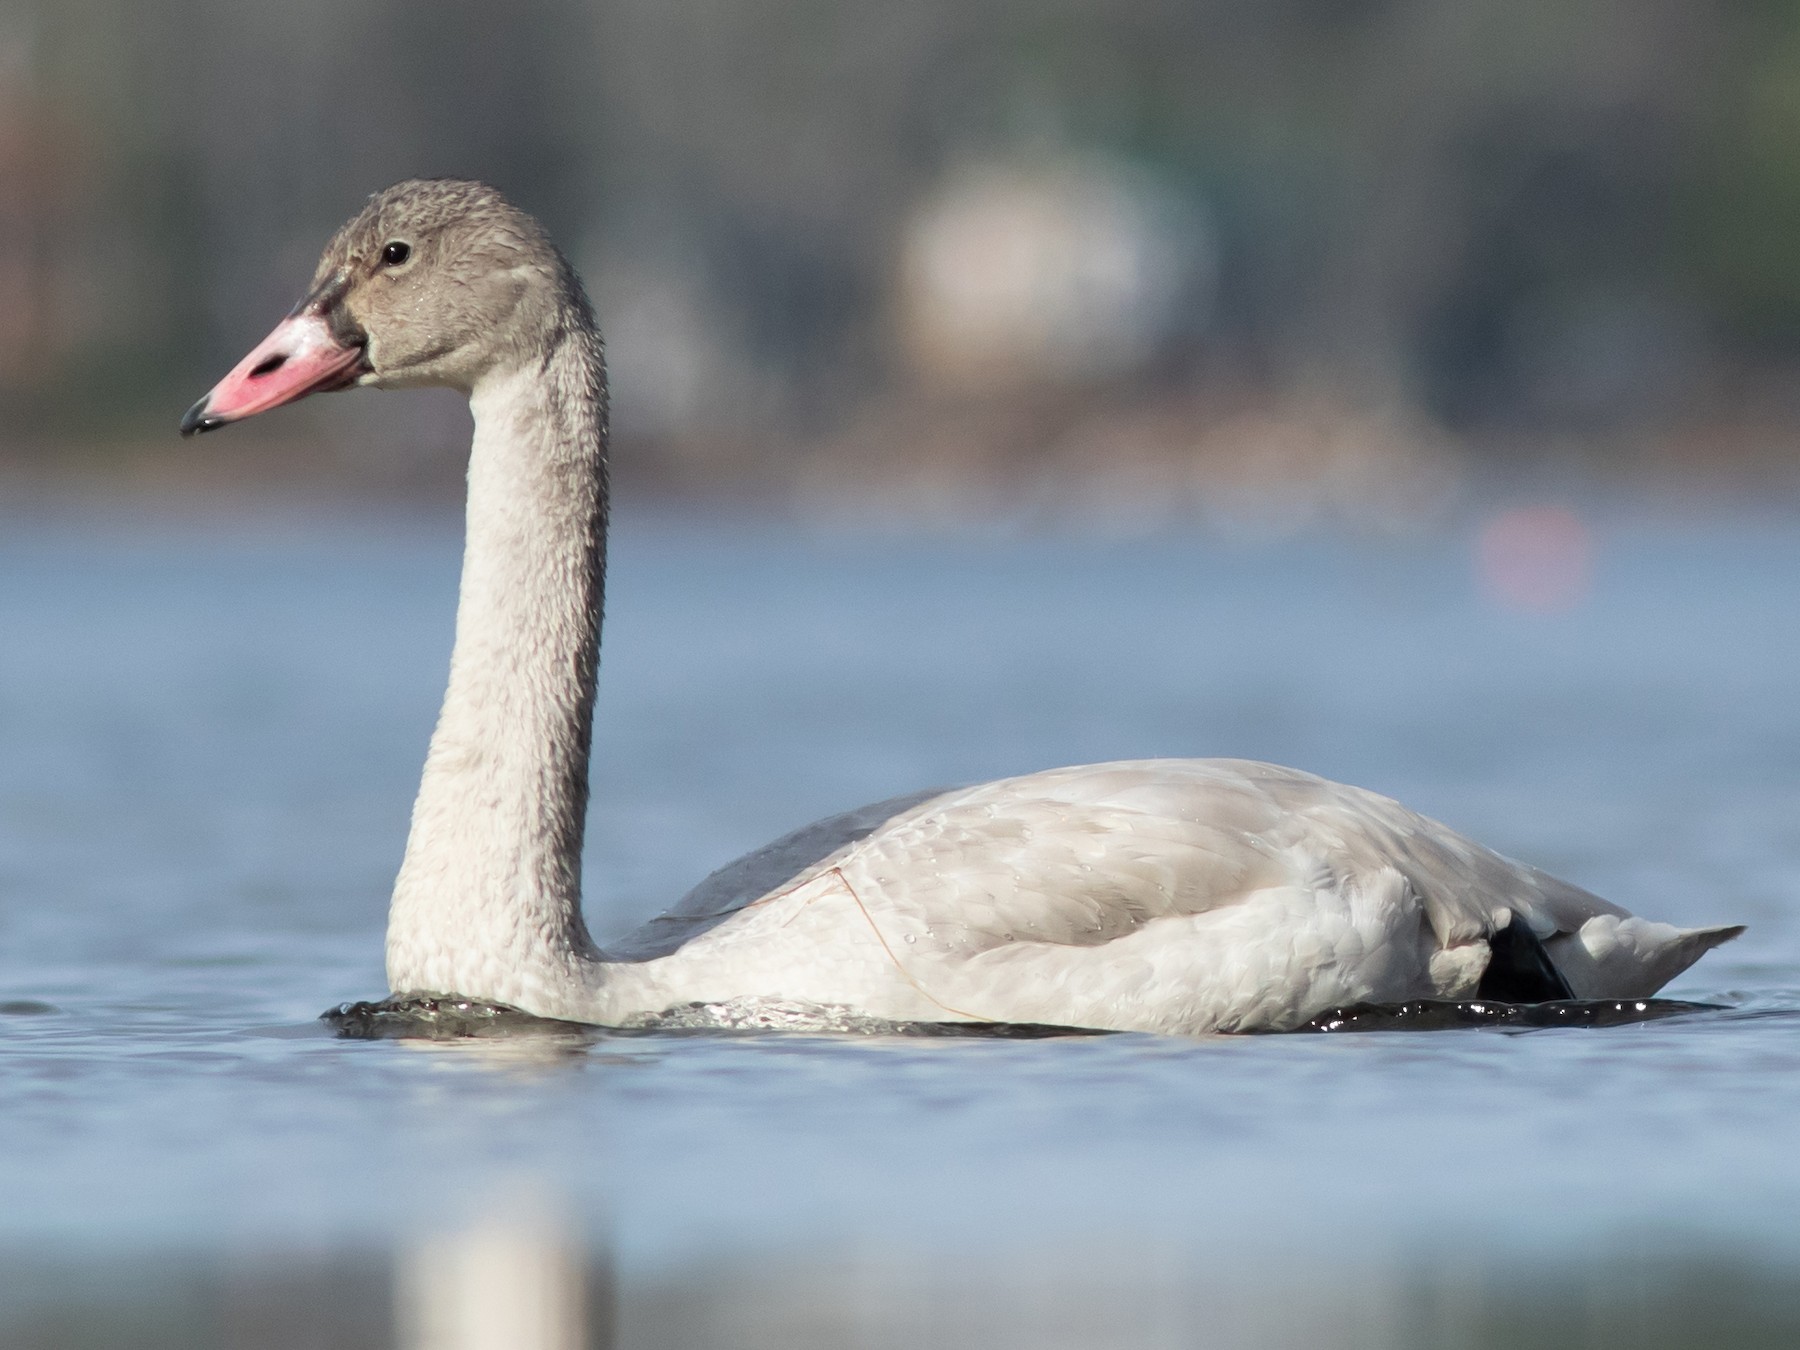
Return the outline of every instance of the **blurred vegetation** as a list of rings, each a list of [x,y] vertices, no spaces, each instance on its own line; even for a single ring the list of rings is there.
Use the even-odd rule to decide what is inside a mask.
[[[293,302],[327,233],[371,191],[405,175],[457,174],[492,180],[543,217],[587,275],[610,337],[626,471],[688,491],[749,483],[885,485],[947,498],[1040,475],[1107,480],[1120,462],[1165,498],[1309,472],[1373,501],[1418,477],[1534,455],[1622,463],[1784,460],[1800,410],[1800,4],[1793,0],[993,0],[515,1],[8,0],[0,12],[0,457],[39,466],[93,459],[92,445],[150,442]],[[452,418],[386,413],[378,439],[407,444],[395,461],[453,479],[461,428]],[[340,411],[311,405],[265,433],[336,443],[352,435]]]

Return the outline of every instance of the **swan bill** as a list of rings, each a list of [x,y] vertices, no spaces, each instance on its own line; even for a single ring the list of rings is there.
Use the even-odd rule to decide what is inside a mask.
[[[314,308],[305,308],[287,317],[207,394],[185,413],[178,428],[184,437],[204,433],[313,394],[346,388],[355,383],[365,369],[365,347],[356,337],[339,333],[325,314]]]

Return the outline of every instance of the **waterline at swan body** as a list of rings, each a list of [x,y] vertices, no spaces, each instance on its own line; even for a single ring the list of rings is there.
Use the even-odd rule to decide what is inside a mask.
[[[708,878],[671,911],[602,953],[582,920],[579,887],[604,570],[606,391],[601,343],[578,279],[535,222],[479,183],[406,182],[377,195],[328,245],[307,298],[182,420],[184,432],[206,431],[325,389],[446,385],[467,392],[475,420],[455,652],[390,910],[386,958],[391,989],[508,1004],[538,1015],[619,1026],[681,1017],[741,1022],[778,1008],[784,1021],[1022,1022],[1190,1033],[1291,1028],[1336,1005],[1433,997],[1644,998],[1739,928],[1681,930],[1648,921],[1483,848],[1383,797],[1292,770],[1238,761],[1153,760],[1065,769],[881,803],[802,829]]]

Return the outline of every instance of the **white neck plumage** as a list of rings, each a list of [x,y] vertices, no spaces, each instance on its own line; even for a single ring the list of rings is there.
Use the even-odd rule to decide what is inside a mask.
[[[603,584],[607,498],[605,376],[598,336],[572,303],[537,357],[486,373],[470,394],[475,430],[469,466],[465,554],[449,685],[426,763],[389,917],[386,968],[395,993],[452,992],[532,1007],[593,979],[597,955],[580,912],[580,875]]]

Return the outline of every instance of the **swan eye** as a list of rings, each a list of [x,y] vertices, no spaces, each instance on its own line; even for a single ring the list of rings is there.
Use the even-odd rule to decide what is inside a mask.
[[[398,266],[406,262],[411,255],[411,246],[403,241],[395,240],[386,244],[382,251],[381,258],[384,266]]]

